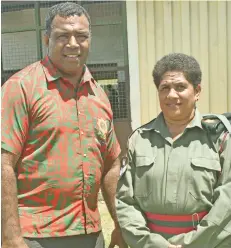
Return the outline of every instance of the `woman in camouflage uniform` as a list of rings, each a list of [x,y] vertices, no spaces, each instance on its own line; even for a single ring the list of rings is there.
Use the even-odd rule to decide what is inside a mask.
[[[231,247],[231,143],[230,134],[219,133],[214,141],[202,124],[202,117],[196,106],[201,90],[201,72],[199,64],[193,57],[182,54],[169,54],[156,63],[153,73],[154,82],[158,91],[160,106],[162,111],[155,119],[135,130],[129,139],[128,146],[128,162],[121,172],[121,177],[118,185],[117,200],[117,213],[124,239],[131,248],[226,248]],[[223,149],[219,151],[221,144]]]

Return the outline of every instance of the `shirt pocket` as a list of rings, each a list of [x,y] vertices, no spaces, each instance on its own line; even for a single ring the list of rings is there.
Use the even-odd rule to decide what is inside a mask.
[[[95,144],[100,147],[103,146],[103,147],[106,146],[108,133],[109,131],[110,125],[110,121],[102,118],[97,118],[93,117],[89,123],[84,127],[86,135],[91,141],[92,145],[96,145]]]
[[[155,161],[155,157],[139,156],[140,157],[136,157],[136,171],[135,175],[134,192],[135,197],[148,197],[153,191],[153,179],[154,181],[153,174]]]
[[[93,127],[92,128],[93,134],[98,141],[99,142],[102,144],[106,143],[108,134],[111,126],[110,121],[108,119],[100,118],[92,118]]]
[[[221,171],[221,167],[220,163],[218,159],[214,159],[202,157],[198,157],[200,158],[191,158],[192,177],[190,193],[196,198],[194,199],[201,199],[205,198],[211,202],[212,202],[214,190],[215,187],[220,173]]]

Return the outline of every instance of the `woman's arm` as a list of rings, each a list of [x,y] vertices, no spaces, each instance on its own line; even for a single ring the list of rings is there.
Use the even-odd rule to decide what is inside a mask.
[[[220,176],[218,182],[217,186],[214,191],[214,204],[209,212],[202,220],[195,231],[190,232],[185,234],[181,234],[173,237],[168,240],[170,243],[177,244],[182,244],[184,248],[196,248],[200,247],[213,248],[221,248],[226,247],[222,243],[228,244],[230,241],[230,246],[226,246],[231,248],[231,136],[229,133],[229,136],[226,140],[224,145],[225,149],[220,156],[220,159],[222,167],[222,171]]]
[[[128,155],[128,162],[126,166],[126,170],[123,175],[121,175],[118,185],[117,190],[116,204],[118,220],[122,231],[123,236],[127,244],[132,248],[168,248],[171,244],[159,234],[151,233],[148,227],[147,227],[145,218],[138,204],[134,198],[133,188],[134,180],[135,166],[133,162],[133,153],[132,144],[130,140]]]

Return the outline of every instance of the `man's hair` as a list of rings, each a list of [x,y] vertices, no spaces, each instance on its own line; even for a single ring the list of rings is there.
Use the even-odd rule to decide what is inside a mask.
[[[65,3],[60,3],[55,5],[50,8],[47,15],[45,20],[46,30],[46,34],[49,35],[50,35],[51,31],[51,26],[52,22],[55,17],[56,16],[67,17],[76,15],[80,16],[85,15],[89,23],[89,29],[91,33],[91,22],[90,17],[86,10],[81,6],[75,3],[71,2],[63,2]]]
[[[155,66],[152,74],[154,82],[157,88],[159,87],[161,81],[164,74],[168,71],[174,71],[183,72],[184,75],[187,80],[188,81],[195,87],[199,84],[201,83],[201,79],[202,75],[201,70],[199,64],[195,58],[191,56],[181,53],[172,53],[163,57],[157,62]]]

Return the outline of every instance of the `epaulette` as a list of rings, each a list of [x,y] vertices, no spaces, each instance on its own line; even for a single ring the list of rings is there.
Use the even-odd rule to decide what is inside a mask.
[[[137,128],[129,135],[128,140],[129,140],[134,133],[138,130],[143,128],[151,124],[156,118],[155,118],[150,121],[142,125]]]

